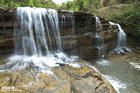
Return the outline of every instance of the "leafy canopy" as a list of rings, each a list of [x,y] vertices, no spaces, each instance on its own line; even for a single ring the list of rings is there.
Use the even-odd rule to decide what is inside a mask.
[[[57,8],[57,5],[53,2],[51,1],[53,0],[0,0],[0,7],[21,7],[25,6],[38,7],[52,8]]]

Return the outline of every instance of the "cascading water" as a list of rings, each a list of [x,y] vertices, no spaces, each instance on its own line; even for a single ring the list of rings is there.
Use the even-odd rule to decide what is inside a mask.
[[[108,22],[112,25],[116,25],[118,28],[119,29],[118,34],[118,38],[115,49],[112,51],[119,53],[124,53],[125,51],[130,52],[132,51],[127,47],[126,42],[126,34],[119,24],[111,22]]]
[[[47,10],[44,8],[38,8],[22,7],[18,7],[15,16],[14,30],[15,46],[15,55],[9,58],[9,62],[5,65],[7,66],[6,69],[17,69],[24,68],[31,64],[43,70],[47,67],[49,66],[50,67],[59,66],[59,63],[67,64],[75,59],[72,57],[67,57],[63,52],[61,41],[59,25],[59,21],[57,11],[53,9],[49,9]]]
[[[95,17],[96,19],[96,32],[95,37],[97,38],[97,42],[96,45],[98,46],[96,46],[98,49],[98,55],[99,59],[102,59],[104,56],[104,41],[103,37],[102,37],[97,33],[102,31],[102,27],[99,17]]]
[[[66,20],[66,16],[64,15],[62,15],[62,24],[64,27]]]
[[[98,34],[98,32],[102,31],[102,27],[101,22],[99,18],[99,17],[96,16],[95,19],[96,17],[96,36],[100,36]]]
[[[74,28],[75,24],[75,20],[74,13],[71,11],[68,12],[70,16],[68,17],[68,21],[71,23],[70,26],[72,28],[72,32],[75,36],[75,26]]]
[[[75,24],[75,20],[74,13],[71,11],[62,10],[67,13],[64,15],[62,15],[62,23],[63,27],[67,26],[72,29],[72,34],[76,35],[75,34],[75,26],[74,28]],[[66,26],[66,21],[68,24]]]
[[[56,45],[52,48],[56,51],[62,51],[62,47],[60,35],[59,29],[59,25],[58,16],[56,11],[52,9],[47,10],[43,8],[33,8],[27,7],[23,8],[19,7],[21,8],[17,8],[17,12],[15,16],[16,20],[15,25],[15,30],[14,34],[15,40],[15,53],[18,55],[23,55],[27,56],[30,55],[42,56],[46,56],[50,54],[51,47],[52,45],[50,44],[54,43]],[[46,42],[48,41],[49,43]],[[49,47],[50,45],[50,49]]]
[[[76,49],[77,47],[77,39],[75,29],[75,17],[74,12],[67,10],[63,10],[62,9],[63,13],[60,17],[61,21],[60,19],[60,23],[62,34],[64,33],[65,35],[66,36],[62,35],[63,44],[62,42],[64,50],[65,51],[66,50],[67,52],[66,46],[69,46],[69,48],[73,49],[71,48]],[[70,55],[77,55],[78,54],[78,50],[75,50],[75,52],[67,50],[69,51],[67,53]]]

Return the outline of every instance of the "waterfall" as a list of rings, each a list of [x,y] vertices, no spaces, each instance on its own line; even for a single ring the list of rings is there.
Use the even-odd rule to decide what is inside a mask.
[[[60,30],[58,14],[56,10],[52,9],[38,8],[22,7],[18,7],[15,14],[14,21],[14,38],[15,50],[14,55],[9,58],[5,69],[12,70],[17,69],[21,69],[31,65],[32,66],[34,66],[42,70],[43,73],[46,68],[46,67],[50,67],[59,66],[59,64],[66,64],[73,65],[69,62],[75,61],[74,60],[76,57],[73,56],[69,57],[63,53],[62,43],[60,34]]]
[[[116,25],[117,26],[119,31],[118,32],[118,37],[115,49],[113,51],[117,52],[118,53],[124,53],[125,51],[130,52],[132,51],[127,47],[126,42],[126,34],[120,25],[116,23],[110,22],[108,22],[112,25]]]
[[[17,12],[15,16],[15,21],[16,19],[15,26],[14,36],[15,38],[15,53],[17,54],[24,55],[28,56],[29,55],[46,56],[50,54],[50,50],[53,49],[57,51],[62,51],[62,47],[61,40],[60,36],[59,27],[58,15],[56,11],[52,9],[47,10],[43,8],[37,8],[23,7],[25,8],[20,7],[18,9],[17,7]],[[55,45],[52,49],[51,45],[53,42]],[[48,42],[50,43],[47,43]]]
[[[102,27],[101,22],[99,18],[99,17],[96,16],[95,19],[96,17],[96,36],[100,36],[98,34],[99,31],[100,33],[102,31]]]
[[[67,27],[71,28],[73,36],[74,34],[75,36],[75,17],[73,12],[72,11],[62,10],[63,12],[67,12],[66,13],[62,15],[62,23],[63,27],[68,26]],[[67,21],[67,25],[66,24]]]
[[[73,53],[73,51],[71,51],[67,50],[66,46],[67,48],[67,46],[72,49],[72,48],[75,49],[77,48],[77,39],[75,29],[75,17],[74,12],[67,10],[62,10],[63,13],[60,17],[61,20],[60,21],[61,25],[60,23],[62,33],[62,37],[63,43],[62,44],[65,52],[66,51],[67,51],[67,54],[70,55],[76,55],[79,53]],[[78,50],[74,51],[77,52],[78,52]],[[66,35],[63,35],[64,34]]]
[[[98,58],[101,59],[104,57],[104,41],[103,37],[98,34],[98,32],[101,32],[102,31],[102,27],[99,17],[95,17],[96,19],[96,32],[95,37],[97,38],[97,42],[96,45],[98,46],[96,46],[98,49]]]
[[[75,36],[75,26],[74,28],[75,24],[75,20],[74,13],[72,11],[68,11],[69,16],[68,19],[69,23],[70,21],[70,27],[72,28],[72,32]]]
[[[64,15],[62,15],[62,24],[64,27],[66,20],[66,16]]]

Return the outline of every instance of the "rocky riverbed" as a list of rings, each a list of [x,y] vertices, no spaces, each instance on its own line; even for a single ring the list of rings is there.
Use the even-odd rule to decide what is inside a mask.
[[[128,64],[133,67],[138,71],[140,71],[140,54],[138,53],[137,53],[131,52],[133,53],[128,53],[124,55],[111,55],[113,54],[109,55],[109,60],[113,61],[113,60],[126,62]]]
[[[60,66],[59,67],[49,68],[45,68],[47,69],[43,72],[45,73],[40,73],[39,69],[35,67],[30,66],[23,70],[18,70],[10,71],[0,72],[0,84],[1,90],[0,88],[0,93],[9,93],[10,91],[16,93],[58,93],[116,93],[116,92],[110,83],[97,72],[92,68],[91,68],[86,65],[88,63],[85,61],[80,61],[80,63],[78,62],[77,66],[73,67],[68,65],[60,64]]]

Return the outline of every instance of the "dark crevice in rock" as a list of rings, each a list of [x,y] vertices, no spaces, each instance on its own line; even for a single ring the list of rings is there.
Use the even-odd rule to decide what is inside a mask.
[[[17,81],[19,77],[17,74],[15,81],[13,83],[14,87],[15,86]]]
[[[87,73],[83,76],[81,77],[86,78],[90,78],[88,77],[92,76],[93,73],[91,71]]]
[[[100,83],[95,89],[95,90],[99,90],[97,89],[103,85],[103,83]]]

